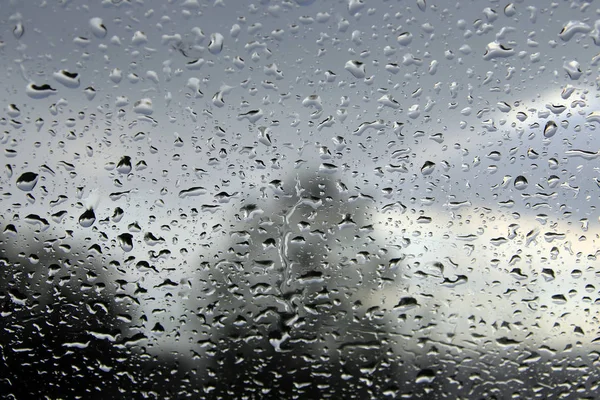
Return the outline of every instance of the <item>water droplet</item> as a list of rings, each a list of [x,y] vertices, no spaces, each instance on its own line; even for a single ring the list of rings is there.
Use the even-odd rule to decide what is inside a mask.
[[[394,308],[397,309],[408,309],[413,308],[419,306],[418,302],[417,301],[414,297],[402,297]]]
[[[252,110],[238,115],[238,120],[247,119],[252,123],[256,123],[258,121],[262,118],[264,114],[262,110],[260,109],[256,109],[258,110]]]
[[[103,23],[103,19],[96,17],[89,19],[89,25],[92,32],[94,36],[101,39],[105,37],[107,34],[107,30]]]
[[[596,111],[592,112],[586,116],[586,122],[593,122],[600,123],[600,112]]]
[[[556,294],[552,296],[552,299],[555,304],[566,304],[567,302],[567,298],[562,294]]]
[[[559,37],[564,41],[569,41],[575,34],[580,33],[588,33],[593,29],[589,25],[580,21],[568,21],[563,27],[559,33]]]
[[[89,101],[93,100],[96,95],[96,91],[95,89],[91,87],[87,87],[84,91],[84,93],[86,97]]]
[[[424,369],[418,372],[415,382],[419,384],[428,383],[432,383],[434,380],[436,376],[435,372],[431,369]]]
[[[78,73],[73,73],[66,70],[61,70],[54,73],[53,76],[56,81],[69,88],[78,88],[80,84],[80,79]]]
[[[118,235],[118,242],[121,248],[126,252],[130,252],[133,248],[133,238],[132,234],[128,233],[125,233]]]
[[[504,347],[511,346],[515,346],[520,344],[521,342],[514,339],[511,339],[507,337],[502,337],[495,340],[500,345]]]
[[[13,34],[16,39],[19,39],[23,37],[25,30],[23,24],[20,22],[18,22],[15,26],[13,30]]]
[[[80,216],[78,221],[81,226],[85,228],[91,227],[94,223],[96,219],[95,213],[93,209],[89,209],[85,210]]]
[[[587,160],[597,159],[600,155],[600,150],[599,150],[595,152],[587,150],[575,149],[571,149],[573,150],[569,150],[565,151],[565,155],[568,157],[578,157],[583,158]]]
[[[39,179],[39,175],[35,173],[31,172],[25,172],[17,179],[16,184],[17,188],[24,191],[28,192],[34,189]]]
[[[580,67],[580,63],[578,61],[572,60],[570,61],[565,61],[563,65],[563,68],[565,71],[569,76],[571,80],[578,80],[581,76],[583,73]]]
[[[394,109],[398,109],[401,107],[399,103],[394,99],[393,98],[391,94],[387,94],[378,99],[378,103],[383,105]]]
[[[504,9],[504,12],[507,17],[511,17],[515,15],[516,13],[516,8],[514,4],[512,3],[510,3],[506,5]]]
[[[135,113],[143,115],[150,115],[153,113],[152,100],[148,98],[144,98],[140,100],[139,100],[134,103],[134,107],[133,109]]]
[[[222,51],[224,43],[224,37],[222,34],[218,33],[213,33],[210,37],[210,41],[208,47],[209,52],[215,55],[220,53]]]
[[[491,60],[495,58],[505,58],[513,56],[517,52],[513,49],[503,45],[495,41],[490,43],[486,46],[486,50],[483,56],[484,60]]]
[[[131,40],[131,43],[136,46],[140,46],[145,44],[148,42],[148,38],[146,34],[144,32],[140,31],[136,31],[133,36]]]
[[[115,68],[110,72],[109,77],[109,78],[113,83],[117,84],[121,82],[122,78],[122,72],[119,68]]]
[[[354,16],[355,15],[366,6],[364,0],[348,0],[348,10],[350,14]]]
[[[528,187],[528,182],[526,178],[524,176],[520,175],[521,176],[517,176],[514,181],[514,187],[518,190],[523,190]]]
[[[364,63],[363,63],[359,61],[350,60],[348,61],[347,61],[345,65],[345,69],[351,73],[355,78],[360,79],[364,78],[366,75],[366,71]]]
[[[205,194],[206,194],[206,189],[203,187],[191,187],[191,188],[180,191],[178,196],[181,198],[191,197],[198,196]]]
[[[123,156],[117,165],[117,171],[122,174],[128,174],[130,173],[132,169],[131,158],[128,156]]]
[[[431,161],[426,161],[421,168],[421,173],[425,176],[429,175],[434,171],[435,167],[435,163],[434,163]]]
[[[398,43],[403,46],[407,46],[411,43],[413,39],[413,35],[409,32],[404,32],[399,35],[398,34],[397,41]]]
[[[52,88],[51,86],[47,84],[37,85],[31,82],[26,88],[26,93],[30,98],[37,99],[42,99],[47,97],[56,93],[56,89]]]
[[[556,133],[558,128],[557,124],[553,121],[548,121],[545,126],[544,131],[543,133],[545,138],[549,138],[553,137]]]

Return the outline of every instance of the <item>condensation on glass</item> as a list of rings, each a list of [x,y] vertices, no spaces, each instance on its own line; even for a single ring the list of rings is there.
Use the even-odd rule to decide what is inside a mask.
[[[594,399],[600,392],[600,224],[598,207],[600,190],[599,92],[600,8],[592,1],[537,2],[396,0],[292,1],[176,0],[28,1],[5,0],[0,6],[0,128],[1,134],[0,225],[0,391],[5,398],[203,398],[228,399],[565,398]]]

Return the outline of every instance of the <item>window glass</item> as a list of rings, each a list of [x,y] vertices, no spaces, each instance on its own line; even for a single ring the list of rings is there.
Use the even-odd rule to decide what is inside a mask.
[[[7,398],[151,398],[280,399],[485,398],[596,398],[600,390],[600,236],[600,165],[598,81],[600,8],[592,1],[570,1],[292,0],[174,0],[30,1],[4,0],[0,6],[0,128],[1,134],[0,225],[0,393]]]

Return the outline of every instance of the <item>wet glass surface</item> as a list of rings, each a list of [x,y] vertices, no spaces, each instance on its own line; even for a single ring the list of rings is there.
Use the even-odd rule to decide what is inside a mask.
[[[600,187],[599,100],[600,7],[592,1],[533,2],[389,0],[297,1],[172,0],[30,1],[2,0],[0,4],[0,119],[2,172],[0,176],[0,389],[2,398],[311,399],[459,398],[464,399],[596,398],[600,390],[600,222],[598,210]]]

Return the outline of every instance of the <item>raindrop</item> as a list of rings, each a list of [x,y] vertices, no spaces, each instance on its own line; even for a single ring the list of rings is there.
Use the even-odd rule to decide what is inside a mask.
[[[497,42],[491,42],[486,46],[486,50],[483,56],[484,60],[491,60],[495,58],[505,58],[513,56],[517,52],[513,49],[505,46]]]
[[[570,21],[564,25],[559,34],[559,37],[564,41],[569,41],[575,34],[580,33],[588,33],[593,29],[589,25],[580,21]]]
[[[96,217],[93,209],[89,208],[80,215],[79,220],[78,220],[80,225],[85,228],[91,227],[94,223],[96,219]]]
[[[435,163],[434,163],[430,161],[426,161],[421,168],[421,173],[425,176],[429,175],[434,171],[435,167]]]
[[[431,383],[434,381],[435,377],[435,372],[431,369],[424,369],[418,372],[415,382],[419,384],[427,383]]]
[[[213,33],[210,37],[210,41],[208,47],[209,52],[215,55],[220,53],[222,51],[224,42],[224,37],[222,34],[218,33]]]
[[[355,78],[360,79],[364,78],[366,75],[365,64],[359,61],[350,60],[348,61],[347,61],[345,65],[345,69],[351,73]]]
[[[16,39],[21,39],[24,34],[25,29],[24,28],[23,24],[20,22],[18,22],[15,26],[13,30],[13,34]]]
[[[123,156],[118,163],[116,168],[119,173],[124,174],[128,174],[130,173],[132,169],[131,158],[128,156]]]
[[[548,121],[545,126],[544,131],[543,133],[545,138],[549,138],[553,137],[556,133],[558,128],[557,124],[553,121]]]
[[[504,9],[504,12],[507,17],[511,17],[515,15],[516,13],[516,8],[514,4],[512,3],[510,3],[506,5]]]
[[[128,233],[125,233],[118,235],[117,239],[120,246],[125,252],[130,252],[133,248],[133,238],[132,234]]]
[[[56,89],[52,88],[51,86],[47,84],[37,85],[31,82],[26,88],[26,93],[30,98],[39,99],[45,98],[56,93]]]
[[[135,113],[143,115],[150,115],[153,113],[152,100],[148,98],[144,98],[140,100],[139,100],[134,103],[134,107],[133,109]]]
[[[583,73],[580,67],[580,63],[574,60],[570,61],[565,61],[563,65],[563,68],[565,71],[569,76],[571,80],[578,80],[581,76]]]
[[[86,97],[89,101],[93,100],[96,94],[96,90],[95,89],[91,87],[87,87],[84,91],[84,93]]]
[[[25,172],[16,180],[16,185],[20,190],[28,192],[33,190],[38,182],[39,176],[38,174],[31,172]]]
[[[414,297],[402,297],[394,308],[397,309],[408,309],[416,307],[419,305],[417,301]]]
[[[104,38],[107,34],[107,30],[103,23],[103,19],[96,17],[89,19],[89,25],[92,32],[95,37],[100,38]]]
[[[404,32],[400,34],[399,34],[397,38],[397,42],[401,45],[403,46],[407,46],[412,42],[413,36],[410,32]]]
[[[252,123],[255,123],[260,120],[263,116],[264,115],[262,110],[260,109],[256,109],[258,110],[252,110],[238,115],[238,120],[247,119]]]
[[[80,84],[79,74],[70,72],[66,70],[61,70],[54,73],[53,76],[56,81],[69,88],[78,88]]]
[[[203,187],[191,187],[191,188],[183,190],[179,192],[179,198],[193,197],[201,195],[206,194],[206,189]]]
[[[520,175],[521,176],[517,176],[514,181],[514,187],[518,190],[523,190],[528,187],[528,182],[526,178],[524,176]]]
[[[148,38],[146,34],[144,32],[140,31],[135,31],[131,41],[132,44],[137,46],[145,44],[148,42]]]

